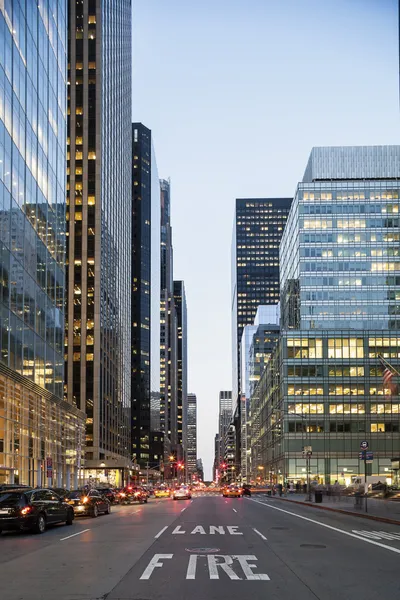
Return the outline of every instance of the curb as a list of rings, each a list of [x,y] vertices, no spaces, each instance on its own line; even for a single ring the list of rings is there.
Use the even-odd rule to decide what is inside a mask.
[[[372,515],[365,513],[358,513],[342,509],[338,509],[330,507],[315,504],[311,504],[308,502],[299,501],[282,498],[270,497],[276,500],[286,502],[292,504],[297,504],[310,507],[333,512],[340,513],[357,517],[385,523],[394,524],[400,526],[400,521],[394,519]]]

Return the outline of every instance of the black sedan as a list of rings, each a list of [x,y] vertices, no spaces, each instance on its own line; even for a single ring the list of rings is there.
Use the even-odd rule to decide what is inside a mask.
[[[48,525],[64,522],[67,525],[72,525],[74,517],[74,513],[70,505],[65,502],[50,490],[44,489],[27,490],[23,488],[18,490],[16,489],[0,492],[0,532],[8,530],[30,530],[39,534],[43,533]]]
[[[51,488],[51,491],[54,492],[54,493],[65,501],[66,501],[67,503],[68,499],[69,490],[62,488]]]
[[[105,496],[100,495],[97,490],[92,490],[87,493],[81,490],[77,490],[69,492],[67,501],[72,508],[76,516],[90,516],[95,518],[101,513],[110,514],[111,510],[111,505]]]

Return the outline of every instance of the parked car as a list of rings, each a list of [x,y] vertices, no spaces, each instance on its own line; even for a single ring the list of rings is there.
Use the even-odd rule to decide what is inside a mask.
[[[121,504],[131,504],[135,502],[143,503],[147,503],[148,499],[147,495],[142,489],[138,487],[129,486],[125,488],[120,493],[120,500]]]
[[[87,493],[82,490],[76,490],[70,492],[68,496],[68,502],[73,508],[74,514],[77,516],[90,516],[96,518],[101,513],[106,514],[110,514],[111,510],[111,504],[106,497],[99,494],[97,490],[91,490]]]
[[[51,491],[55,493],[61,498],[65,501],[69,500],[68,499],[69,490],[62,488],[50,488],[50,492]]]
[[[173,491],[173,500],[184,499],[191,499],[191,492],[188,486],[181,486],[181,487]]]
[[[33,489],[32,486],[23,485],[17,484],[1,484],[0,487],[0,492],[10,490],[16,489],[17,490],[23,489],[27,490],[31,490]]]
[[[105,496],[109,501],[112,504],[116,503],[117,499],[117,495],[113,488],[97,488],[96,491],[101,495]]]
[[[50,490],[46,489],[40,489],[28,490],[24,488],[17,489],[13,489],[0,492],[0,533],[4,530],[31,530],[38,534],[44,533],[48,525],[64,522],[67,525],[72,525],[74,518],[74,512],[70,505],[62,500],[60,497]]]

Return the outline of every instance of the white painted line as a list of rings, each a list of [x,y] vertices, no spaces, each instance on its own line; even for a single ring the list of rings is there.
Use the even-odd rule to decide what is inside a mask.
[[[237,512],[237,510],[233,508],[233,510],[236,514]]]
[[[307,517],[273,506],[269,504],[268,505],[264,503],[257,500],[251,499],[252,501],[271,509],[279,511],[301,519],[321,526],[326,528],[343,534],[348,536],[362,541],[388,550],[396,553],[400,554],[400,549],[395,548],[378,542],[371,539],[366,538],[329,525]]]
[[[61,538],[60,541],[63,541],[71,538],[82,534],[88,531],[90,531],[90,529],[86,529],[84,530],[79,532],[66,537],[65,538]]]
[[[165,526],[165,527],[161,529],[159,533],[155,536],[155,539],[157,539],[163,534],[166,529],[168,529],[168,526]]]
[[[187,507],[185,507],[180,511],[183,512],[185,511]]]
[[[258,534],[262,539],[267,541],[267,539],[262,533],[257,530],[258,529],[253,528],[254,532]]]

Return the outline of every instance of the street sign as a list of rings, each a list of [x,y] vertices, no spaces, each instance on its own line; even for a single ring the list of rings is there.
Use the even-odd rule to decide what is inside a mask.
[[[305,453],[312,452],[312,446],[304,446],[303,448],[303,452]]]
[[[367,450],[369,448],[369,444],[368,441],[361,441],[360,446],[361,449],[363,450]]]
[[[53,466],[52,459],[51,457],[47,457],[46,460],[46,474],[47,478],[52,478],[53,476]]]
[[[365,460],[365,452],[363,451],[361,452],[359,452],[359,460]]]
[[[366,460],[367,464],[371,464],[373,461],[373,453],[371,452],[366,452]]]

